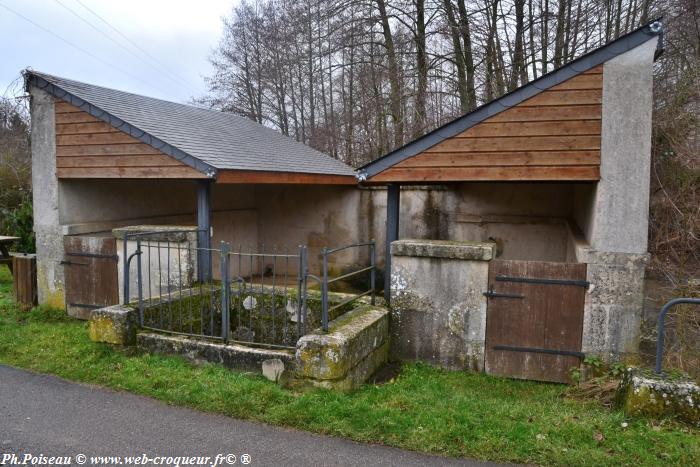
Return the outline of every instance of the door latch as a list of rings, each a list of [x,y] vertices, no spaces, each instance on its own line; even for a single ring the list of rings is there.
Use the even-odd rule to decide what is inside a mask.
[[[492,288],[485,292],[484,291],[483,295],[489,298],[499,298],[520,299],[524,299],[525,297],[523,295],[515,294],[502,293],[496,292]]]

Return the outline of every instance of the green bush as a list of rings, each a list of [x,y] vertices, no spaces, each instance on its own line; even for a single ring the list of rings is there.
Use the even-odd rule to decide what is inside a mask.
[[[31,196],[31,192],[24,192],[22,199],[18,205],[12,208],[0,207],[0,234],[6,235],[16,236],[20,238],[14,246],[14,250],[25,253],[35,253],[35,238],[33,230],[33,209]]]
[[[0,235],[9,235],[21,238],[11,249],[27,253],[35,252],[35,244],[33,230],[31,182],[30,130],[29,119],[24,100],[4,97],[0,97]]]

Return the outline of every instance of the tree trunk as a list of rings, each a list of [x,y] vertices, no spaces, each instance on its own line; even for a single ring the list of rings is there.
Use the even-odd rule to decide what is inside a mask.
[[[457,76],[457,88],[460,104],[460,112],[465,113],[470,109],[469,104],[469,97],[467,83],[466,70],[464,60],[464,55],[460,41],[459,29],[455,17],[451,0],[443,0],[443,2],[446,14],[454,51],[456,72]]]
[[[468,13],[465,4],[465,0],[458,0],[459,23],[463,44],[463,50],[466,79],[467,107],[467,111],[473,110],[476,106],[475,72],[475,68],[473,56],[473,51]]]
[[[377,6],[379,11],[388,63],[388,75],[390,82],[390,104],[394,135],[394,148],[400,147],[403,143],[403,137],[404,131],[403,127],[402,106],[400,79],[398,69],[398,65],[393,38],[386,9],[385,0],[376,0]]]
[[[415,35],[416,57],[417,81],[414,120],[414,126],[413,137],[419,137],[425,132],[426,124],[426,104],[428,72],[428,67],[426,45],[425,3],[425,0],[414,0],[416,15],[416,30]]]

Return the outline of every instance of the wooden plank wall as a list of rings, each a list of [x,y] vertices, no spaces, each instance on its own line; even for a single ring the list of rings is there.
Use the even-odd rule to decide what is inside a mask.
[[[56,135],[56,151],[57,177],[61,179],[74,178],[207,178],[202,173],[140,141],[64,101],[57,99],[55,105]]]
[[[32,254],[28,255],[21,255],[19,254],[12,257],[13,287],[15,298],[21,309],[25,311],[30,309],[38,304],[38,300],[36,259],[36,255]]]
[[[484,121],[456,136],[443,141],[421,153],[403,161],[373,177],[370,182],[485,181],[551,180],[599,180],[603,70],[602,65],[578,75]]]

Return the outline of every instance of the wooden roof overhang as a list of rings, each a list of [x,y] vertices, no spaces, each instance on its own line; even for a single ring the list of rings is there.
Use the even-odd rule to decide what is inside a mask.
[[[178,179],[208,181],[219,184],[284,184],[307,185],[357,185],[357,178],[351,175],[297,172],[225,169],[217,168],[142,130],[86,101],[35,75],[28,73],[27,84],[40,87],[54,96],[55,139],[56,147],[56,175],[58,179]]]
[[[551,181],[594,182],[600,179],[600,155],[603,96],[603,63],[661,34],[663,29],[658,21],[654,21],[539,78],[453,121],[358,169],[358,179],[364,184],[422,184],[476,181]]]

